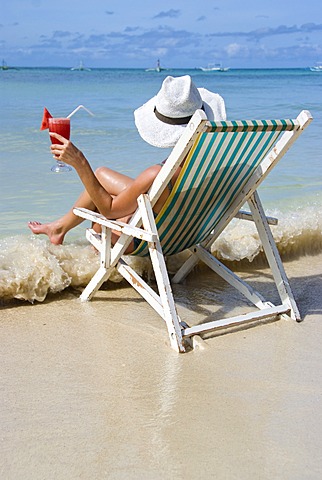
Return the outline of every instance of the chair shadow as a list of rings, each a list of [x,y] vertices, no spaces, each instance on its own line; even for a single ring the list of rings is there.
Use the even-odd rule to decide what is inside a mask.
[[[247,313],[251,307],[253,311],[257,308],[250,302],[245,297],[216,274],[208,269],[207,275],[207,280],[208,286],[211,282],[213,288],[205,289],[203,283],[189,278],[181,286],[175,285],[174,290],[177,304],[204,318],[196,323],[198,326],[211,321],[218,321],[223,318],[231,316],[233,310],[236,310],[232,315]],[[322,297],[319,293],[322,289],[322,275],[309,275],[298,277],[290,277],[289,282],[300,312],[301,319],[304,320],[311,315],[322,315]],[[253,288],[261,293],[267,301],[277,304],[281,303],[276,287],[270,274],[258,268],[254,269],[247,268],[243,271],[247,273],[242,276]],[[253,321],[232,327],[227,327],[200,335],[205,337],[224,335],[233,331],[238,331],[253,328],[261,324],[273,323],[279,320],[279,317],[270,318]],[[187,286],[189,291],[193,289],[194,293],[193,300],[187,295]]]

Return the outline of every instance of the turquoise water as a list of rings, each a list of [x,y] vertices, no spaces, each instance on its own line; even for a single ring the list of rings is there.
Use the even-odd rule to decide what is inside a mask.
[[[94,69],[90,72],[61,69],[21,69],[0,72],[1,98],[1,143],[0,148],[1,170],[0,186],[2,194],[0,208],[0,231],[2,235],[25,232],[25,222],[31,217],[43,221],[62,214],[80,191],[80,184],[74,172],[66,176],[51,174],[52,159],[49,153],[49,139],[46,131],[38,131],[44,105],[55,116],[65,116],[81,103],[95,113],[93,118],[81,111],[72,118],[72,139],[86,154],[94,168],[103,164],[134,176],[145,167],[166,157],[167,151],[153,148],[143,142],[136,131],[133,120],[133,111],[157,92],[164,77],[169,74],[174,75],[190,74],[198,86],[202,86],[219,93],[225,98],[228,119],[294,117],[303,109],[309,109],[314,117],[314,121],[271,176],[261,190],[264,203],[273,208],[278,199],[280,209],[288,209],[312,203],[321,204],[322,178],[322,140],[321,136],[322,116],[322,76],[306,70],[233,70],[222,73],[205,73],[198,70],[173,70],[160,73],[135,70]]]
[[[48,132],[39,130],[44,106],[48,108],[53,116],[67,116],[78,104],[83,104],[94,113],[94,118],[82,110],[72,117],[72,139],[88,158],[94,169],[101,165],[106,165],[132,176],[136,175],[143,169],[166,158],[168,150],[152,148],[139,137],[134,124],[132,111],[158,92],[164,76],[190,74],[198,87],[205,87],[222,95],[225,99],[228,119],[294,118],[304,109],[310,110],[314,118],[312,123],[282,160],[260,189],[262,200],[268,211],[278,215],[282,220],[277,234],[287,250],[294,242],[305,244],[305,252],[316,239],[321,243],[322,206],[322,74],[303,69],[245,70],[232,70],[222,73],[207,73],[197,70],[171,70],[159,73],[135,69],[95,69],[89,72],[64,69],[25,69],[0,71],[1,142],[0,147],[1,174],[0,179],[1,198],[0,203],[0,238],[7,244],[9,238],[18,236],[17,244],[26,242],[24,249],[28,248],[30,233],[26,226],[28,220],[50,221],[62,215],[72,204],[81,191],[82,187],[75,172],[58,175],[51,172],[50,168],[54,161],[50,154]],[[231,259],[249,257],[246,236],[240,240],[240,228],[230,243]],[[80,226],[65,238],[70,243],[84,237],[84,227]],[[237,243],[239,251],[234,253]]]

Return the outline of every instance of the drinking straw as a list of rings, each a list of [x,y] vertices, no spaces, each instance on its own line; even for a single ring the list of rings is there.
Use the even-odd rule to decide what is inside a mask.
[[[69,118],[77,112],[78,110],[83,109],[87,111],[91,116],[94,116],[94,114],[84,106],[82,105],[80,105],[72,111],[67,117],[68,118]]]

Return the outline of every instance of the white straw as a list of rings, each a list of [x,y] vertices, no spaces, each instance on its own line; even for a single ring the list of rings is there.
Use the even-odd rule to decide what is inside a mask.
[[[83,109],[87,111],[91,116],[94,116],[94,114],[84,106],[82,105],[80,105],[72,111],[67,117],[68,118],[69,118],[77,112],[78,110]]]

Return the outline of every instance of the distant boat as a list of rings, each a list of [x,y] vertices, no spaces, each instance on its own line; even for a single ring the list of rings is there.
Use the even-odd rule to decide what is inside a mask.
[[[220,72],[225,72],[229,70],[229,68],[228,67],[224,67],[220,64],[208,64],[208,66],[206,67],[199,67],[202,71],[207,72],[217,71]]]
[[[91,71],[91,69],[84,66],[82,61],[80,61],[79,65],[76,67],[71,68],[72,71]]]
[[[15,67],[9,67],[5,61],[3,60],[2,59],[2,63],[0,67],[0,70],[17,70],[17,68]]]
[[[2,60],[2,63],[0,68],[2,69],[0,70],[8,70],[9,68],[4,60]]]
[[[150,71],[159,72],[160,72],[168,69],[161,67],[160,61],[158,58],[157,63],[155,68],[151,68],[144,70],[148,72]]]
[[[322,62],[318,62],[315,66],[310,67],[310,70],[314,72],[322,72]]]

